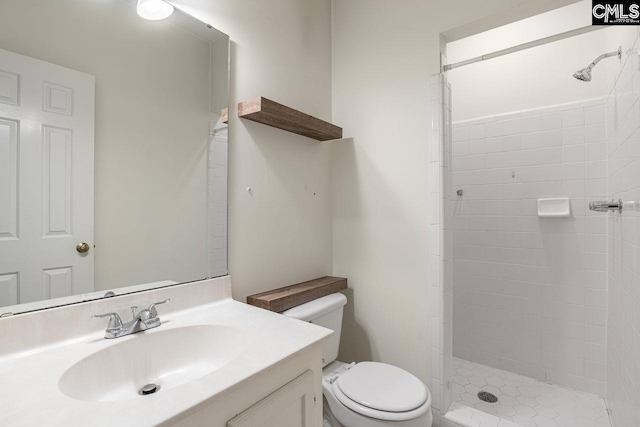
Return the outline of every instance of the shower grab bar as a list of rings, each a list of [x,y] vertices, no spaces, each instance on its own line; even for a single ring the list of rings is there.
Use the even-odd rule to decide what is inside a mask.
[[[623,202],[620,198],[618,201],[613,200],[609,202],[605,201],[597,201],[589,203],[589,209],[593,211],[602,212],[614,211],[616,210],[621,214],[623,210]]]

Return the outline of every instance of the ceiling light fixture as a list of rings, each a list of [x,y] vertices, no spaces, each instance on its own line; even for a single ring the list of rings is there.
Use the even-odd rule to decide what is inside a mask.
[[[160,20],[168,18],[174,11],[174,7],[170,4],[162,0],[137,0],[137,12],[139,16],[145,19],[150,20]]]

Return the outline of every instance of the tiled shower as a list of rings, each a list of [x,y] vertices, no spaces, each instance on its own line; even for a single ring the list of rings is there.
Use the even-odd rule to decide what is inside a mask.
[[[635,427],[640,423],[640,71],[636,30],[624,50],[623,60],[609,77],[610,88],[604,97],[451,123],[451,89],[444,74],[431,79],[433,140],[441,145],[432,148],[432,175],[440,173],[431,193],[432,212],[431,237],[439,229],[437,244],[431,247],[432,299],[436,316],[432,318],[432,384],[435,406],[444,418],[436,422],[448,426],[476,425],[578,427],[594,426]],[[571,208],[569,217],[547,217],[538,215],[538,199],[567,198]],[[588,209],[589,201],[623,200],[622,212],[594,212]],[[488,404],[479,400],[475,392],[487,388],[497,394],[499,402]],[[494,388],[486,379],[503,384]]]
[[[453,187],[464,192],[454,203],[454,307],[453,356],[460,358],[600,395],[604,393],[605,333],[606,215],[587,210],[588,200],[603,200],[606,195],[606,164],[604,100],[600,99],[453,123]],[[566,218],[538,217],[538,198],[569,198],[572,215]]]

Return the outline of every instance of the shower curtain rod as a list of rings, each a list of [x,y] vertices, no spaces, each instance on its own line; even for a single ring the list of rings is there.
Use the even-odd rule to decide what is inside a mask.
[[[579,28],[540,39],[525,43],[484,55],[452,64],[442,66],[442,73],[452,69],[487,60],[524,50],[534,47],[550,43],[590,32],[598,30],[606,27],[592,25]]]

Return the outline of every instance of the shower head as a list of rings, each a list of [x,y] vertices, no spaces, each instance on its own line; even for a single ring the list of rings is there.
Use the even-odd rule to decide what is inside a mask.
[[[573,74],[573,77],[579,80],[587,82],[591,81],[592,77],[591,72],[591,68],[585,68],[583,69],[578,71]]]
[[[589,82],[592,80],[592,76],[591,72],[598,62],[605,58],[614,56],[618,56],[619,59],[621,59],[621,47],[619,47],[617,51],[608,53],[601,55],[592,62],[589,66],[574,73],[573,76],[575,78],[582,81]]]

